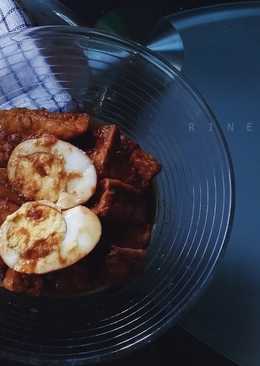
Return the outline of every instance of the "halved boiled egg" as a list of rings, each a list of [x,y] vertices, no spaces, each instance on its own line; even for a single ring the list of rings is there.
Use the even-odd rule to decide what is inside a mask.
[[[95,168],[92,162],[83,151],[69,143],[56,139],[54,136],[46,135],[39,138],[26,140],[18,145],[11,154],[8,164],[8,177],[13,186],[29,200],[47,200],[56,204],[59,208],[64,209],[72,207],[85,202],[92,196],[95,191],[97,182],[97,177]]]
[[[7,217],[0,230],[0,254],[4,262],[11,268],[18,272],[27,273],[35,273],[39,274],[53,271],[70,266],[84,257],[93,250],[100,239],[102,230],[100,221],[94,213],[84,206],[78,206],[62,212],[56,206],[49,202],[43,201],[25,203],[16,211]]]

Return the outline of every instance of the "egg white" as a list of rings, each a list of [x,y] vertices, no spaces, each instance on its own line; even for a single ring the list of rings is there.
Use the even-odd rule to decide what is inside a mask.
[[[90,210],[83,206],[79,206],[63,211],[59,210],[56,206],[51,203],[43,201],[25,203],[15,212],[7,217],[0,230],[0,254],[4,262],[11,268],[18,272],[41,274],[53,271],[67,267],[75,263],[86,256],[95,248],[101,237],[102,229],[100,221],[96,215]],[[36,211],[36,218],[29,216],[29,212],[33,212]],[[37,215],[37,210],[45,212],[43,216]],[[17,235],[20,229],[26,236]],[[55,238],[55,244],[52,245],[52,238]],[[33,253],[33,255],[28,257],[27,253]],[[39,243],[43,243],[43,247],[39,247]],[[45,249],[46,242],[48,245]]]
[[[49,136],[43,136],[39,138],[26,140],[18,145],[13,151],[8,162],[8,177],[13,186],[29,200],[47,200],[56,204],[58,208],[65,209],[70,208],[86,202],[95,192],[97,181],[97,176],[95,168],[90,158],[82,150],[67,142],[61,141]]]

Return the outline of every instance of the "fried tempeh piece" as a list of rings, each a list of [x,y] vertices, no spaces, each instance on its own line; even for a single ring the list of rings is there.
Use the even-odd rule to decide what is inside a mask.
[[[16,108],[18,109],[0,110],[0,131],[4,131],[9,134],[18,134],[23,137],[30,136],[34,134],[39,134],[48,133],[65,140],[78,136],[87,131],[90,121],[89,115],[85,113],[55,112],[50,112],[44,109],[36,110],[31,110],[23,108]]]
[[[111,155],[113,155],[113,151],[119,142],[119,130],[116,125],[106,125],[96,129],[93,134],[94,139],[96,143],[94,149],[90,149],[87,153],[94,163],[98,174],[100,177],[104,177],[108,174],[109,163]]]

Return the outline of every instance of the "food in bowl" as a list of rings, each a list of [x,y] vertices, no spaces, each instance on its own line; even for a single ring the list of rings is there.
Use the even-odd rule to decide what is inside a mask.
[[[142,270],[147,247],[150,239],[153,222],[153,206],[152,179],[160,170],[160,165],[151,155],[142,150],[138,144],[131,140],[114,124],[94,124],[87,113],[60,113],[41,110],[14,109],[0,111],[0,233],[1,277],[3,288],[19,293],[28,293],[32,295],[69,294],[94,290],[119,284]]]

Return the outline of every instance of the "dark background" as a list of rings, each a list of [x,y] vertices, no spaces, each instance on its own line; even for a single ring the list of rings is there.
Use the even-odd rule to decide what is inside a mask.
[[[190,0],[168,1],[160,0],[146,6],[139,2],[125,0],[123,1],[100,1],[96,0],[90,3],[85,0],[62,0],[62,2],[77,13],[81,18],[84,25],[91,26],[103,26],[109,24],[114,30],[128,38],[141,42],[145,42],[151,35],[154,28],[161,18],[180,11],[191,9],[195,9],[202,6],[208,6],[227,3],[232,3],[237,2],[232,0],[226,1],[201,1]],[[191,366],[209,365],[232,366],[234,364],[215,352],[205,345],[198,341],[178,326],[167,333],[147,348],[137,352],[125,359],[107,364],[110,366],[117,366],[122,365],[127,366],[147,364],[154,366],[164,365]]]
[[[204,6],[210,6],[220,4],[239,2],[232,0],[221,0],[217,1],[211,0],[177,0],[173,1],[159,0],[154,0],[149,2],[140,0],[139,1],[131,0],[112,1],[106,0],[102,1],[96,0],[89,2],[86,0],[60,0],[66,5],[77,13],[83,20],[87,26],[95,26],[100,19],[105,16],[109,16],[110,13],[117,14],[121,21],[122,25],[126,30],[128,37],[140,42],[144,41],[148,38],[155,26],[162,17],[184,10],[195,9]]]

